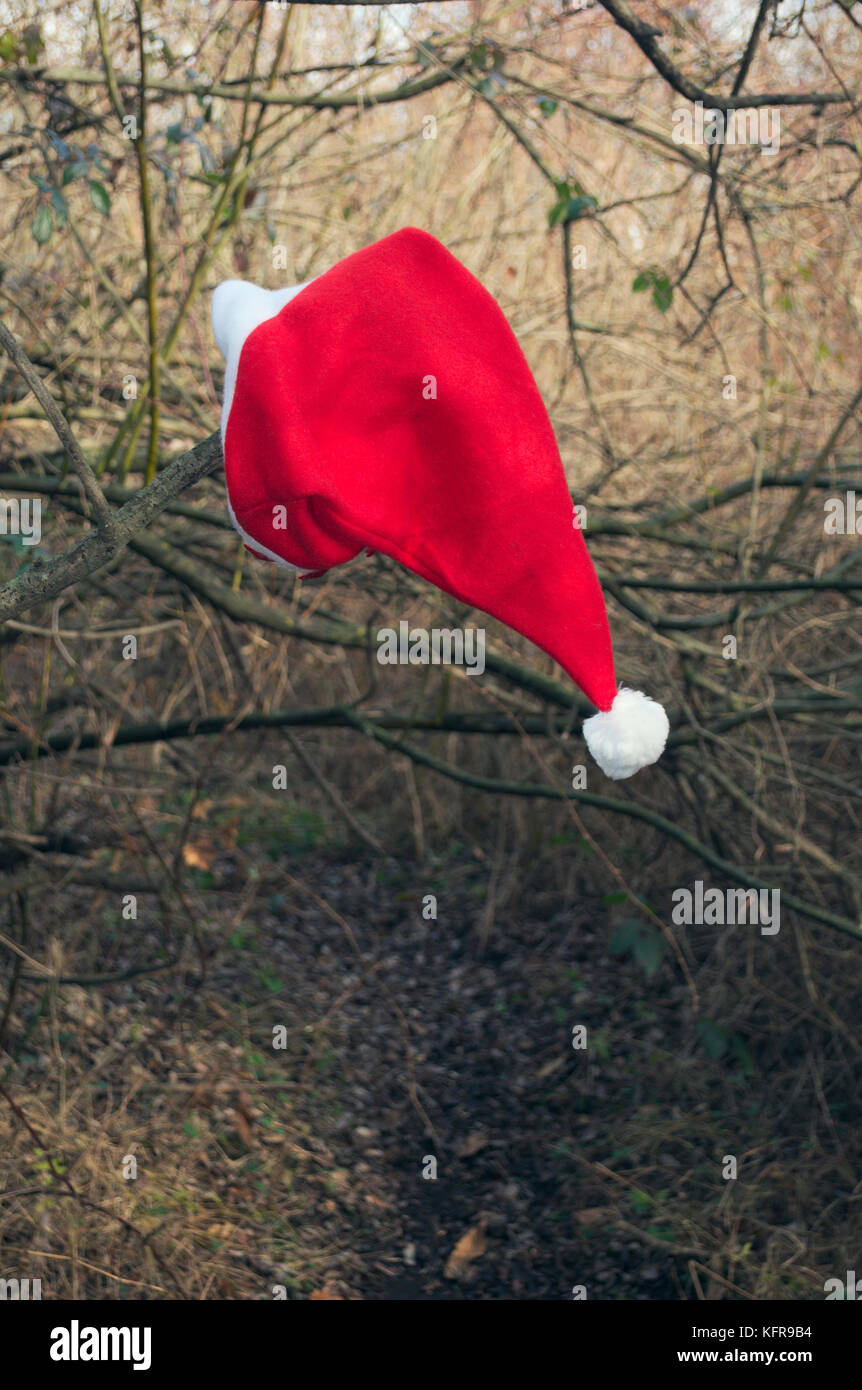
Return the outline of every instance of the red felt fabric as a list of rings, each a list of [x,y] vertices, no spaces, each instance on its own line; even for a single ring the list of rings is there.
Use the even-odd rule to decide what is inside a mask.
[[[600,710],[609,709],[617,690],[604,600],[581,533],[573,527],[573,508],[550,421],[522,351],[495,299],[434,237],[410,227],[350,256],[308,286],[276,315],[251,331],[242,349],[225,439],[225,472],[230,501],[238,523],[249,536],[302,570],[322,571],[353,558],[365,547],[384,553],[441,589],[503,621],[553,656]],[[287,506],[287,529],[273,528],[273,507]],[[436,378],[436,400],[422,397],[429,376]]]

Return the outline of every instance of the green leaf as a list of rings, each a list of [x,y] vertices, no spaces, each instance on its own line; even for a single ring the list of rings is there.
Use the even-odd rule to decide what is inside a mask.
[[[102,212],[105,216],[110,213],[111,202],[110,197],[103,184],[95,180],[90,179],[88,184],[91,202],[96,210]]]
[[[56,225],[59,230],[66,226],[68,219],[68,206],[66,200],[60,191],[56,188],[51,191],[51,203],[56,215]]]
[[[66,186],[73,181],[86,175],[89,167],[86,161],[82,160],[74,160],[64,168],[62,178],[62,186]]]
[[[22,34],[24,49],[27,60],[31,65],[35,65],[44,47],[44,43],[39,25],[30,23],[26,26]]]
[[[555,185],[558,196],[557,201],[550,209],[548,215],[549,227],[553,228],[563,220],[569,203],[573,195],[567,183],[563,182]]]
[[[627,951],[633,950],[639,938],[639,922],[625,921],[613,932],[608,945],[608,952],[612,955],[617,955]]]
[[[581,187],[577,182],[571,187],[567,181],[555,182],[558,199],[549,211],[548,220],[550,227],[577,220],[587,212],[597,207],[597,200],[590,195],[586,195]]]
[[[421,46],[416,48],[414,60],[421,68],[426,69],[433,64],[435,57],[435,46],[428,41],[424,41]]]
[[[53,220],[50,208],[45,204],[41,204],[38,209],[31,224],[31,228],[34,239],[38,245],[43,245],[49,240],[53,230]]]
[[[183,136],[183,131],[182,122],[177,122],[167,127],[166,134],[168,142],[178,146]]]
[[[633,281],[632,290],[637,293],[652,287],[652,301],[662,314],[670,307],[673,297],[673,287],[667,275],[658,266],[653,266],[638,274]]]
[[[643,970],[647,978],[651,978],[656,972],[661,964],[664,952],[664,943],[661,937],[656,933],[642,935],[635,944],[633,953],[636,960]]]
[[[507,83],[505,75],[495,68],[486,77],[480,80],[477,84],[477,90],[488,96],[492,96],[497,88],[501,91],[506,89]]]
[[[651,1225],[646,1228],[649,1234],[653,1235],[658,1239],[669,1242],[676,1240],[676,1233],[672,1227],[662,1227],[655,1225]]]
[[[569,200],[564,211],[563,221],[568,223],[579,219],[588,211],[594,210],[597,206],[597,200],[589,195],[580,195]]]
[[[717,1060],[725,1053],[728,1043],[726,1031],[709,1019],[700,1019],[696,1026],[696,1031],[707,1053],[711,1060]]]
[[[13,63],[17,60],[20,50],[19,42],[13,33],[6,31],[0,37],[0,59],[5,63]]]
[[[8,533],[0,533],[0,542],[6,543],[10,544],[16,557],[19,557],[25,554],[26,549],[23,538],[16,533],[6,534]]]
[[[665,313],[670,306],[673,298],[673,288],[668,278],[663,276],[656,279],[654,286],[652,297],[653,302],[660,312]]]
[[[470,51],[469,60],[470,67],[474,69],[483,70],[487,68],[489,60],[489,49],[487,44],[480,42]]]
[[[537,103],[542,114],[546,119],[553,115],[558,108],[558,103],[550,98],[539,98]]]
[[[633,958],[643,971],[647,978],[651,978],[659,968],[665,953],[665,943],[660,934],[648,924],[636,919],[623,919],[619,926],[612,935],[608,945],[608,953],[615,956],[629,951]]]

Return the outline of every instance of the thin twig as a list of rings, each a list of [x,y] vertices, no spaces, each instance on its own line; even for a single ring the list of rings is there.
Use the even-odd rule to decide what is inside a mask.
[[[93,471],[84,456],[71,430],[28,357],[4,323],[0,320],[0,344],[37,399],[67,453],[72,467],[82,485],[103,543],[110,550],[121,544],[114,514],[101,489]]]

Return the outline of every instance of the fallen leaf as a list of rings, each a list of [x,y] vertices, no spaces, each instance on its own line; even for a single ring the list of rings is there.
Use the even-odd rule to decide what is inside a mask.
[[[251,1132],[251,1126],[253,1119],[250,1107],[251,1103],[247,1093],[243,1091],[239,1095],[236,1107],[237,1121],[237,1130],[240,1140],[246,1147],[250,1147],[252,1143]]]
[[[448,1258],[444,1271],[444,1276],[448,1279],[456,1279],[464,1273],[470,1263],[485,1253],[487,1246],[485,1235],[484,1221],[480,1221],[477,1225],[471,1228],[459,1240]]]
[[[221,1240],[225,1240],[229,1238],[236,1228],[229,1222],[223,1222],[221,1223],[214,1223],[207,1228],[207,1236]]]
[[[488,1137],[486,1133],[480,1129],[472,1132],[458,1149],[457,1154],[458,1157],[469,1157],[479,1152],[488,1142]]]
[[[343,1296],[337,1291],[333,1285],[328,1282],[320,1289],[312,1291],[309,1297],[313,1301],[344,1301]]]
[[[595,1207],[593,1208],[583,1209],[575,1214],[575,1218],[581,1226],[588,1227],[604,1223],[612,1219],[614,1215],[613,1209],[608,1207]]]
[[[567,1061],[567,1057],[557,1057],[544,1064],[537,1072],[537,1080],[544,1080],[566,1065]]]
[[[213,848],[208,848],[203,846],[187,843],[183,846],[182,855],[184,863],[189,867],[205,870],[210,870],[215,857],[215,852]]]

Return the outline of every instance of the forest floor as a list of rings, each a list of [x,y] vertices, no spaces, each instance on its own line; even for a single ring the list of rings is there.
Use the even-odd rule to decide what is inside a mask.
[[[14,1021],[19,1041],[10,1089],[32,1126],[29,1132],[2,1105],[0,1186],[23,1194],[0,1207],[0,1270],[43,1278],[43,1297],[129,1298],[566,1299],[823,1298],[823,1281],[858,1241],[859,1220],[845,1132],[827,1163],[792,1072],[784,1081],[725,1030],[725,1047],[694,1026],[686,983],[667,961],[653,977],[628,955],[608,953],[612,909],[598,900],[561,907],[556,894],[533,893],[529,910],[494,909],[487,868],[466,853],[418,872],[414,861],[354,859],[316,846],[302,853],[272,852],[253,882],[248,846],[196,870],[214,908],[199,928],[199,964],[100,987],[67,984],[57,991],[23,991]],[[159,949],[160,933],[145,920],[120,926],[109,912],[99,929],[98,974],[122,973]],[[722,1179],[728,1152],[740,1158],[740,1178]],[[436,920],[423,918],[423,899],[436,895]],[[826,1127],[841,1126],[841,1103],[829,1109]],[[69,1199],[68,1182],[95,1207]],[[572,1046],[583,1024],[588,1047]]]

